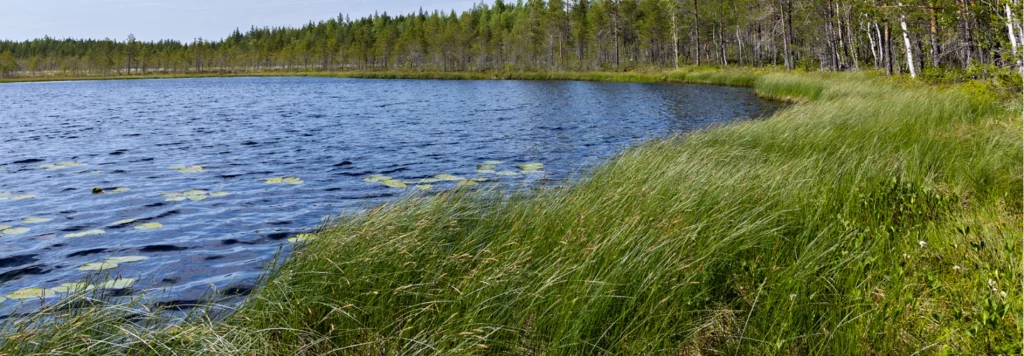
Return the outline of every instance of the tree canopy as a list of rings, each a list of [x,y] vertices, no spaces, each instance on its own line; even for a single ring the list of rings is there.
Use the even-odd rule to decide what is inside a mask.
[[[237,29],[221,40],[194,39],[190,44],[172,40],[138,41],[130,34],[125,40],[103,39],[56,39],[48,37],[23,42],[0,41],[0,73],[6,76],[47,74],[96,75],[215,71],[308,70],[420,70],[445,71],[528,70],[624,70],[653,67],[669,68],[687,64],[765,66],[838,71],[866,67],[898,72],[918,72],[935,68],[966,68],[976,64],[1010,67],[1020,65],[1019,43],[1024,42],[1019,0],[717,0],[522,0],[513,4],[498,0],[491,5],[480,4],[461,13],[432,11],[393,16],[383,13],[357,19],[342,16],[298,27]]]

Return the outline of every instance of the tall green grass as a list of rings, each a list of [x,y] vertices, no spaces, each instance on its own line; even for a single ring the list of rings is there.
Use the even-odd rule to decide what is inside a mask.
[[[804,354],[1021,353],[1022,138],[1021,103],[983,97],[954,87],[942,90],[888,82],[854,74],[664,73],[657,78],[754,86],[760,95],[801,101],[766,120],[748,121],[640,145],[601,165],[576,184],[545,190],[451,192],[436,197],[411,199],[333,221],[316,239],[294,253],[238,311],[217,323],[198,318],[169,327],[117,322],[119,313],[100,308],[49,313],[9,330],[0,353],[269,354],[403,354],[407,353],[566,354]]]

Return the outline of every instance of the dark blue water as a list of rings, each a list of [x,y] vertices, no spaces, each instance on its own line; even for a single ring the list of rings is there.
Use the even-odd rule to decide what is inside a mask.
[[[39,306],[39,290],[50,303],[63,295],[59,285],[85,280],[94,285],[119,277],[135,279],[130,288],[110,289],[125,297],[141,296],[153,302],[184,303],[212,292],[222,295],[245,294],[278,251],[289,252],[291,237],[311,231],[328,214],[351,213],[409,194],[423,194],[413,183],[441,174],[488,179],[475,187],[559,182],[637,142],[712,125],[769,114],[778,106],[755,97],[750,89],[691,85],[604,83],[557,81],[484,81],[374,80],[321,78],[226,78],[0,84],[0,225],[10,225],[0,240],[0,294],[8,299],[0,303],[1,313],[9,314],[21,304]],[[363,179],[380,174],[408,184],[408,188],[395,188]],[[79,268],[126,256],[139,260],[102,265],[100,271]],[[455,188],[457,181],[430,182],[428,193]],[[266,184],[268,178],[298,177],[302,184]],[[542,172],[525,173],[518,164],[544,163]],[[483,173],[476,172],[485,161],[503,161]],[[143,229],[148,223],[161,223],[160,229]],[[192,166],[202,166],[201,172],[186,172]],[[16,299],[18,292],[36,297]],[[186,173],[169,167],[184,165]]]

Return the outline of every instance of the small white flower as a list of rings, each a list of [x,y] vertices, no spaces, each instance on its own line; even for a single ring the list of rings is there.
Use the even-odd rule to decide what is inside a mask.
[[[959,272],[961,269],[961,267],[957,265],[955,265],[954,264],[953,269],[955,272]]]
[[[790,294],[789,296],[789,300],[793,301],[794,299],[795,301],[796,295],[797,294]]]
[[[921,247],[923,248],[928,244],[922,240],[923,241],[919,241],[920,248]]]
[[[987,283],[988,283],[988,285],[994,289],[995,289],[996,283],[996,281],[989,279]]]
[[[903,259],[908,260],[910,259],[910,256],[908,254],[904,254],[902,255]]]

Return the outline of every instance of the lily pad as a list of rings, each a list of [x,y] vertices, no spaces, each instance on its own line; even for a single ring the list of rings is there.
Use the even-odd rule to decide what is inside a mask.
[[[119,226],[129,224],[138,220],[138,219],[133,218],[131,219],[126,219],[117,221],[112,224],[112,226]]]
[[[156,222],[149,222],[151,223],[146,223],[138,225],[137,224],[134,228],[138,230],[154,230],[162,228],[164,226],[160,223]]]
[[[187,167],[184,165],[174,165],[167,167],[170,169],[179,170],[184,169]]]
[[[45,298],[50,297],[56,294],[40,288],[32,288],[26,288],[20,289],[7,295],[8,298],[15,299]]]
[[[91,290],[95,287],[86,283],[80,282],[73,282],[71,283],[64,283],[56,287],[47,289],[47,292],[59,293],[80,292]]]
[[[175,169],[181,173],[198,173],[203,171],[203,167],[198,165],[192,166],[182,166],[178,165],[180,166],[172,166],[172,169]]]
[[[35,217],[29,217],[21,220],[22,223],[30,224],[37,223],[43,223],[48,222],[52,220],[51,218]]]
[[[209,193],[210,198],[211,197],[222,197],[230,195],[230,193],[229,192],[221,191],[216,191]]]
[[[90,230],[74,233],[64,235],[65,238],[74,238],[87,236],[92,235],[101,235],[105,233],[105,231],[100,229],[93,229],[95,230]]]
[[[537,172],[541,171],[544,167],[544,163],[528,163],[524,164],[520,164],[519,167],[523,172]]]
[[[207,197],[205,194],[203,195],[186,195],[185,198],[186,198],[193,201],[201,201],[206,199]]]
[[[9,199],[12,195],[12,193],[8,191],[2,191],[4,192],[0,192],[0,200],[4,200]]]
[[[187,199],[185,196],[177,196],[173,197],[169,197],[166,199],[164,200],[169,201],[183,201]]]
[[[414,187],[422,191],[427,191],[431,189],[432,187],[432,185],[428,184],[419,184]]]
[[[378,182],[392,179],[391,177],[377,174],[378,175],[373,175],[369,177],[362,179],[366,182]]]
[[[37,167],[49,170],[54,170],[63,169],[76,166],[80,166],[81,164],[80,162],[70,161],[63,162],[59,162],[55,164],[44,164]]]
[[[460,181],[464,180],[464,178],[449,174],[439,174],[434,177],[442,181]]]
[[[303,233],[305,234],[299,234],[288,239],[289,242],[296,243],[308,241],[316,238],[318,236],[314,234]]]
[[[275,177],[271,178],[266,178],[265,181],[266,184],[278,184],[282,183],[283,179],[282,177]]]
[[[13,226],[0,224],[0,230],[5,230],[10,228]]]
[[[100,262],[95,262],[87,263],[77,268],[78,270],[85,271],[100,271],[104,270],[111,269],[118,267],[118,263],[109,261],[104,261]]]
[[[122,289],[130,287],[134,284],[135,280],[130,278],[119,278],[107,281],[96,286],[102,289]]]
[[[401,181],[394,180],[392,179],[387,179],[389,180],[385,180],[381,181],[382,184],[389,187],[394,188],[406,188],[407,184]]]
[[[477,171],[494,171],[496,167],[496,165],[492,164],[478,164],[476,168]]]
[[[478,183],[474,181],[470,180],[460,180],[462,181],[458,181],[457,186],[471,186],[478,185]]]
[[[15,195],[10,197],[11,200],[18,200],[31,199],[36,197],[36,195],[30,194],[22,194],[20,195]]]
[[[3,235],[15,235],[24,233],[29,231],[30,229],[26,227],[19,227],[17,228],[9,228],[2,230]]]
[[[194,195],[205,194],[207,193],[203,190],[193,189],[194,190],[189,190],[182,193],[182,194],[187,195]]]
[[[478,169],[474,172],[482,174],[492,174],[496,173],[496,171],[492,169],[485,170],[479,169]]]
[[[297,185],[302,184],[305,182],[300,179],[301,178],[295,177],[286,177],[282,179],[282,182],[286,184]]]
[[[124,263],[128,263],[142,261],[149,258],[145,256],[119,256],[117,257],[112,257],[105,260],[104,262],[109,262],[119,264]]]

